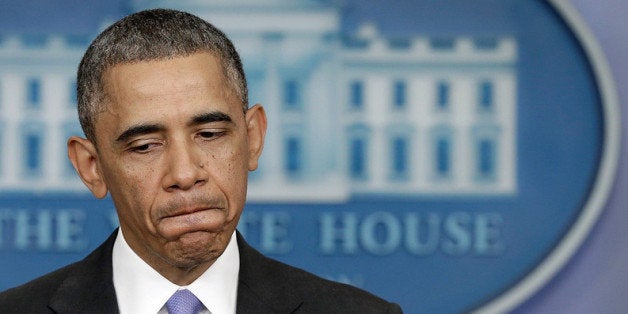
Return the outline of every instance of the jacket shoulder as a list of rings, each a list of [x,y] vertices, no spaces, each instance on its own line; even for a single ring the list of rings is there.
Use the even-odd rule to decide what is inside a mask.
[[[238,244],[241,252],[240,287],[240,293],[246,292],[250,293],[274,310],[269,312],[289,312],[344,313],[401,313],[400,307],[396,304],[387,301],[369,292],[349,285],[328,280],[301,269],[264,256],[251,247],[240,237]],[[260,312],[258,307],[254,312]]]
[[[0,292],[0,309],[13,313],[36,313],[41,312],[36,309],[46,309],[49,301],[57,289],[70,274],[76,271],[77,268],[80,268],[80,261],[64,267],[16,287]]]
[[[100,295],[113,291],[111,263],[111,252],[116,233],[115,231],[104,243],[82,260],[66,266],[28,282],[0,293],[0,313],[48,313],[52,310],[48,307],[60,304],[67,305],[67,301],[71,302],[70,307],[78,307],[84,301],[91,302],[95,299],[107,299],[101,296],[94,298],[94,294]],[[59,301],[63,302],[54,304]]]
[[[369,292],[353,286],[325,279],[304,270],[277,261],[271,260],[276,264],[270,268],[273,274],[278,277],[285,276],[285,284],[284,288],[286,293],[293,294],[305,300],[300,307],[300,309],[318,313],[401,313],[401,309],[395,304],[389,302]]]

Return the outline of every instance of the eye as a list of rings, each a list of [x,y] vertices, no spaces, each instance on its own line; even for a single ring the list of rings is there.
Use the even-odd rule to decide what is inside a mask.
[[[224,131],[210,130],[205,130],[197,133],[197,136],[205,140],[211,140],[221,136],[225,134],[225,132]]]
[[[158,143],[149,142],[145,142],[143,143],[139,143],[135,145],[130,145],[129,150],[133,152],[142,154],[143,153],[148,153],[158,145]]]

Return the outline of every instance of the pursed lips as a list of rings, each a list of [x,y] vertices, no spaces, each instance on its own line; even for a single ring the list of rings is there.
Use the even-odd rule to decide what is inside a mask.
[[[164,219],[177,217],[189,215],[204,211],[211,210],[221,210],[221,208],[215,207],[196,207],[192,208],[189,208],[179,209],[173,212],[163,216],[159,220]]]
[[[159,220],[192,214],[208,210],[215,210],[222,211],[225,209],[224,202],[219,199],[206,196],[208,195],[196,194],[189,197],[172,199],[163,205],[155,212],[157,220]]]

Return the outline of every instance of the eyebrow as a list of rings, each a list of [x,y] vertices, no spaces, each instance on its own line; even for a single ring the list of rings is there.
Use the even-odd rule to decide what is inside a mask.
[[[120,143],[125,142],[131,138],[140,135],[153,133],[165,130],[165,126],[158,124],[143,124],[139,125],[133,126],[127,129],[121,134],[117,137],[116,142]]]
[[[125,142],[131,138],[136,136],[164,131],[167,128],[161,124],[140,124],[138,125],[132,126],[127,129],[118,136],[115,141],[119,143]],[[213,111],[215,112],[210,112],[193,116],[188,123],[188,126],[198,125],[215,122],[221,122],[234,123],[230,116],[222,112],[218,111]]]
[[[187,125],[193,126],[191,125],[197,125],[215,122],[224,122],[233,123],[232,118],[228,114],[218,111],[210,112],[194,116]]]

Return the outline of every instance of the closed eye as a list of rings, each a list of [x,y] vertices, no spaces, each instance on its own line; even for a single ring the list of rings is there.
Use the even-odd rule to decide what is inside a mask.
[[[135,145],[129,147],[129,151],[142,154],[143,153],[148,153],[158,145],[158,143],[149,142],[151,143],[146,143]]]
[[[202,131],[197,133],[199,137],[200,137],[207,140],[216,138],[221,136],[225,134],[225,131]]]

